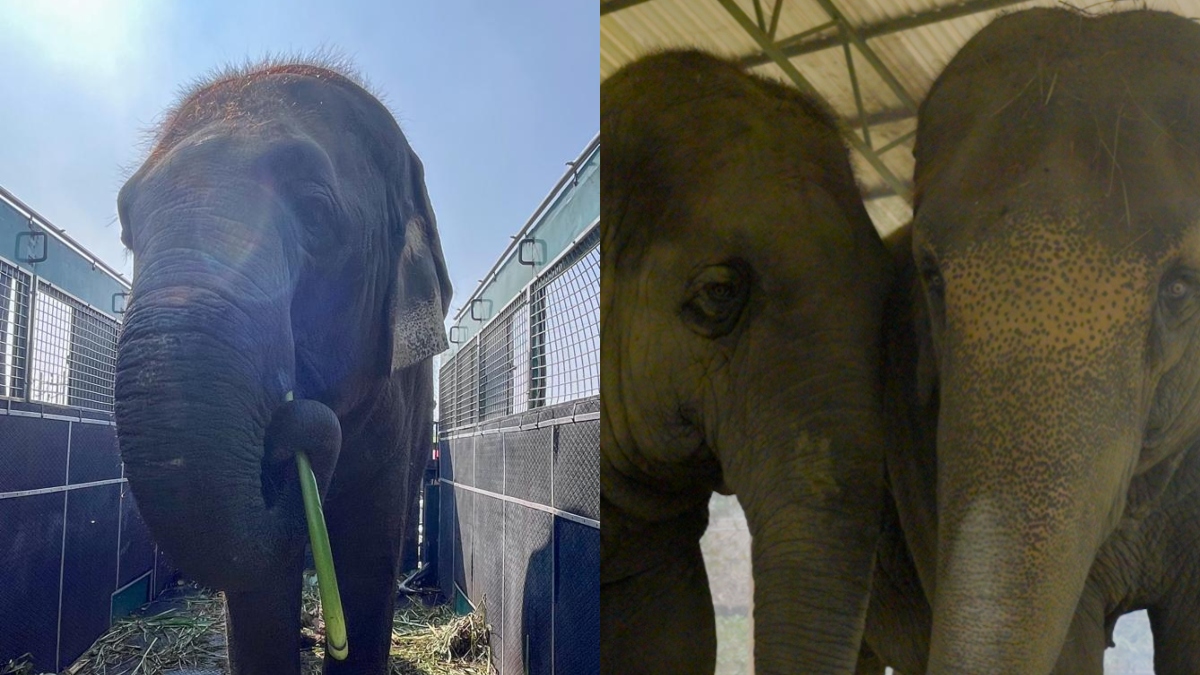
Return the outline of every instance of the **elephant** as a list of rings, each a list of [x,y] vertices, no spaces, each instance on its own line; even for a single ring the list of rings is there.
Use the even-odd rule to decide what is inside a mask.
[[[299,673],[301,584],[307,534],[294,455],[305,451],[317,479],[344,608],[349,650],[344,661],[325,655],[324,672],[380,675],[387,672],[398,562],[405,530],[416,526],[415,499],[432,441],[432,356],[448,348],[444,326],[452,291],[420,160],[388,111],[345,66],[317,59],[283,59],[229,69],[195,86],[165,117],[148,156],[117,195],[122,242],[134,255],[134,278],[116,357],[115,422],[125,473],[151,535],[185,575],[226,594],[231,672],[246,675]]]
[[[915,154],[916,195],[911,229],[889,243],[906,264],[898,273],[885,325],[892,438],[886,465],[891,495],[866,628],[868,649],[902,673],[1102,674],[1104,652],[1120,614],[1146,608],[1154,637],[1156,673],[1192,673],[1200,662],[1200,493],[1200,131],[1190,107],[1200,100],[1200,25],[1171,13],[1143,10],[1097,15],[1056,8],[1024,10],[997,18],[968,42],[941,73],[920,107]]]
[[[712,493],[735,494],[746,514],[752,540],[756,673],[844,673],[853,670],[858,655],[884,501],[884,415],[882,405],[882,311],[890,283],[889,255],[865,210],[842,138],[830,112],[795,89],[741,71],[735,64],[700,51],[675,49],[646,56],[613,74],[601,85],[602,131],[607,153],[601,183],[601,655],[604,673],[712,673],[715,661],[715,618],[700,546]]]

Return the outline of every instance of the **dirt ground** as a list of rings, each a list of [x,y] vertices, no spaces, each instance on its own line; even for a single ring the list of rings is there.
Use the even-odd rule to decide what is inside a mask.
[[[159,599],[116,624],[70,667],[61,675],[226,675],[225,620],[223,596],[193,585],[184,583],[165,592]],[[393,622],[392,675],[492,675],[488,642],[490,633],[485,611],[459,617],[448,604],[432,604],[437,593],[399,599]],[[306,575],[302,619],[302,675],[319,675],[324,654],[324,629],[314,577]],[[17,675],[34,675],[33,669],[6,668],[0,663],[0,671]]]

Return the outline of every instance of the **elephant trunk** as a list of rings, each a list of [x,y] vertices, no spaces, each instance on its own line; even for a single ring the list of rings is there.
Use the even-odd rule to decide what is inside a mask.
[[[1003,365],[950,360],[944,370],[938,436],[938,552],[929,673],[1050,673],[1057,661],[1098,548],[1115,527],[1124,508],[1124,497],[1140,445],[1136,388],[1118,373],[1090,371],[1068,353],[1057,366],[1026,343]]]
[[[290,474],[264,459],[268,428],[294,380],[294,358],[287,297],[279,299],[261,279],[285,278],[282,256],[259,252],[241,261],[250,271],[233,263],[231,258],[189,248],[153,251],[142,256],[118,350],[114,412],[125,473],[153,536],[184,573],[202,583],[230,591],[248,590],[280,574],[287,560],[300,565],[306,528],[293,463]],[[314,459],[322,474],[329,474],[328,456]]]
[[[755,672],[767,674],[793,673],[800,663],[806,672],[844,672],[852,668],[858,656],[879,533],[883,494],[882,435],[873,424],[878,415],[864,415],[837,432],[812,426],[783,442],[794,447],[793,454],[764,450],[746,453],[750,465],[727,466],[724,478],[740,499],[751,531],[754,587]],[[844,431],[848,426],[861,432],[848,436]],[[880,509],[865,506],[877,501]]]

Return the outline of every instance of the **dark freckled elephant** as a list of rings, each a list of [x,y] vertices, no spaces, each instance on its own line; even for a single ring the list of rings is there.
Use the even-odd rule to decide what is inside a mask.
[[[1119,615],[1147,608],[1153,633],[1157,674],[1195,673],[1200,661],[1200,253],[1200,25],[1168,13],[1138,11],[1093,17],[1060,9],[1038,9],[1001,17],[975,36],[949,64],[921,106],[915,155],[918,192],[911,238],[895,242],[909,262],[896,290],[888,330],[893,400],[906,402],[887,469],[896,507],[886,527],[866,631],[870,647],[901,673],[1103,673],[1103,652]]]
[[[118,349],[115,410],[120,449],[132,489],[154,538],[187,575],[227,593],[230,661],[236,675],[298,674],[301,573],[307,536],[293,453],[305,450],[318,476],[347,623],[350,656],[343,662],[326,657],[325,672],[379,675],[386,673],[397,571],[404,530],[415,525],[415,498],[432,433],[432,356],[447,347],[443,326],[451,291],[420,162],[386,108],[348,77],[327,66],[282,61],[224,73],[194,89],[167,117],[148,159],[123,187],[118,200],[123,242],[135,255],[134,285]]]
[[[888,256],[862,205],[844,146],[829,114],[791,88],[745,74],[732,64],[697,52],[669,52],[648,57],[615,73],[600,87],[606,160],[602,181],[601,344],[602,420],[601,443],[601,656],[605,674],[711,674],[715,658],[714,615],[700,547],[713,491],[736,494],[746,514],[753,541],[756,673],[848,673],[857,657],[884,501],[880,326],[889,273]]]

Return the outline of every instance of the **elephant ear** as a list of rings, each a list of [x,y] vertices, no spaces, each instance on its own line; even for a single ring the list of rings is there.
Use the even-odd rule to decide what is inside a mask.
[[[937,388],[938,376],[937,356],[932,337],[932,327],[926,300],[919,282],[912,285],[913,329],[917,349],[916,380],[917,395],[920,405],[927,406],[931,401]]]
[[[395,212],[399,216],[393,226],[400,231],[393,232],[394,241],[404,241],[397,265],[389,306],[389,323],[391,327],[391,370],[395,372],[434,356],[449,348],[444,322],[449,309],[453,291],[444,260],[433,211],[425,184],[423,166],[416,154],[409,151],[407,180],[397,188],[403,202]]]
[[[913,387],[917,405],[926,407],[933,398],[938,385],[938,357],[933,343],[931,319],[923,288],[916,268],[912,246],[912,222],[887,236],[884,242],[891,254],[894,268],[897,272],[894,288],[890,297],[887,322],[889,331],[887,339],[893,352],[892,361],[900,366],[901,373],[896,373]]]

